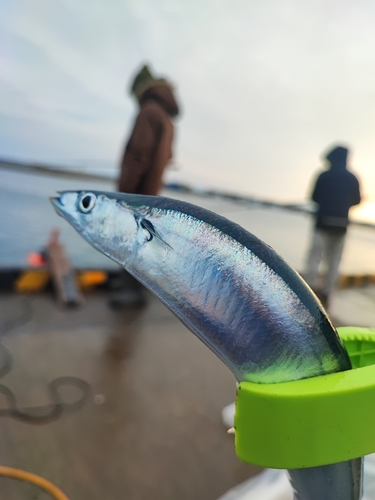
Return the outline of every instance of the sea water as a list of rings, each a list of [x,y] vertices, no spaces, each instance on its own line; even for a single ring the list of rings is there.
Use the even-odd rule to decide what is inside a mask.
[[[95,250],[79,236],[71,226],[54,211],[48,199],[58,191],[78,189],[112,191],[116,189],[114,181],[104,180],[87,180],[68,178],[56,175],[45,175],[0,169],[0,268],[22,267],[27,266],[27,253],[41,250],[46,246],[51,230],[55,228],[60,229],[60,240],[65,246],[71,260],[76,268],[105,268],[118,267],[115,263]],[[165,190],[163,195],[184,200],[204,207],[222,215],[239,224],[274,248],[292,267],[302,272],[311,236],[313,222],[311,217],[307,214],[274,207],[265,207],[258,204],[242,204],[213,197],[208,197]],[[351,225],[349,229],[340,272],[347,274],[375,274],[375,229]]]

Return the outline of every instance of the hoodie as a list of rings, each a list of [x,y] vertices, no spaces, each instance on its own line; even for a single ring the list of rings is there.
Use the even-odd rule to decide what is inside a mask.
[[[124,192],[151,195],[159,194],[162,184],[162,176],[165,168],[172,155],[172,147],[174,131],[173,123],[171,119],[177,115],[179,111],[172,89],[166,82],[161,82],[146,90],[139,98],[140,110],[135,122],[133,129],[122,158],[120,177],[118,183],[119,191]]]
[[[323,230],[336,233],[345,233],[349,222],[348,217],[350,207],[359,204],[361,200],[359,182],[355,175],[348,171],[346,165],[348,150],[342,147],[336,147],[326,157],[330,165],[329,169],[318,176],[312,195],[312,200],[318,204],[318,208],[316,212],[316,227]]]

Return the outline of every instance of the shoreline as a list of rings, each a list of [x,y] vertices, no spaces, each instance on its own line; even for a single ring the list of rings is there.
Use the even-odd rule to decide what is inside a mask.
[[[281,209],[296,212],[309,214],[313,214],[313,209],[306,204],[294,203],[285,203],[256,198],[251,196],[244,196],[229,192],[219,190],[207,189],[176,182],[164,183],[164,189],[174,192],[180,192],[206,198],[214,198],[237,203],[243,206],[256,206]],[[113,175],[96,174],[91,172],[77,171],[76,169],[52,166],[36,163],[18,162],[11,160],[0,159],[0,169],[23,172],[25,173],[65,177],[66,178],[71,178],[112,182],[116,179]],[[366,222],[350,219],[350,224],[361,227],[366,227],[371,229],[375,229],[375,223]]]

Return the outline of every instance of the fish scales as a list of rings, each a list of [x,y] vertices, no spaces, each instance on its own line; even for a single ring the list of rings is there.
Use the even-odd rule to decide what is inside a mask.
[[[82,233],[88,241],[122,265],[150,289],[205,343],[230,367],[237,379],[263,383],[281,382],[350,368],[350,363],[334,329],[319,304],[297,274],[268,246],[239,226],[216,214],[183,202],[156,197],[94,193],[98,210],[97,215]],[[154,227],[158,237],[142,241],[142,218]],[[73,194],[67,192],[64,196],[69,201]],[[101,235],[101,244],[95,239],[95,235]]]
[[[274,383],[310,377],[351,368],[349,358],[332,324],[315,296],[304,282],[269,246],[234,223],[205,209],[186,203],[166,198],[114,193],[76,191],[63,193],[52,201],[58,213],[67,219],[88,242],[124,267],[159,297],[183,322],[195,334],[226,363],[238,379],[262,383]],[[289,471],[295,492],[295,500],[359,500],[361,496],[362,459],[309,469]]]
[[[153,269],[152,276],[158,275],[159,285],[155,290],[163,301],[179,311],[179,316],[206,344],[220,343],[220,350],[225,350],[226,363],[230,365],[238,379],[265,382],[275,378],[275,370],[265,373],[271,367],[279,366],[279,382],[300,378],[293,365],[301,372],[303,365],[309,364],[308,377],[326,372],[316,353],[316,344],[321,341],[327,351],[325,362],[332,362],[331,372],[339,368],[330,354],[328,342],[314,334],[319,326],[306,307],[280,276],[248,248],[210,224],[179,212],[168,210],[165,215],[159,207],[154,214],[152,208],[147,215],[158,230],[158,218],[168,217],[168,230],[163,232],[163,237],[172,248],[184,249],[178,252],[168,252],[165,259],[159,260]],[[133,273],[141,279],[149,288],[154,289],[155,283],[139,269],[133,269]],[[268,352],[267,360],[260,365],[257,360],[262,357],[259,353],[266,348]],[[294,339],[293,354],[285,341],[285,336]],[[311,335],[313,342],[306,341],[306,332]],[[207,241],[211,251],[207,257]],[[201,331],[205,332],[202,339]]]

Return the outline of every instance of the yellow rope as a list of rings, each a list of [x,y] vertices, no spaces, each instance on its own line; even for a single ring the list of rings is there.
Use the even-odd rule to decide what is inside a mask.
[[[43,489],[57,500],[69,500],[67,496],[57,487],[47,480],[35,474],[29,472],[14,468],[10,467],[0,466],[0,476],[12,478],[31,483]]]

